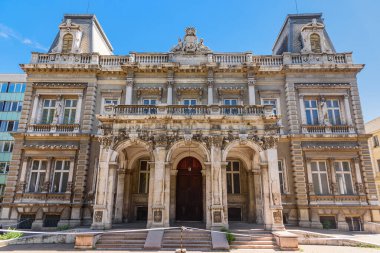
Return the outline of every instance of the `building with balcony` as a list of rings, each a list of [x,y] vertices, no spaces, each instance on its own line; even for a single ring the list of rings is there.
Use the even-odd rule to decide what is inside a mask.
[[[4,192],[11,159],[13,150],[14,140],[10,133],[17,131],[19,119],[21,114],[22,106],[26,84],[26,74],[0,74],[0,200],[2,200]]]
[[[365,126],[366,133],[372,135],[369,139],[369,145],[372,158],[373,170],[373,172],[375,176],[376,186],[377,184],[378,195],[380,195],[380,145],[379,141],[380,135],[380,117],[377,118],[372,120],[366,123]]]
[[[32,53],[31,62],[20,66],[28,76],[25,98],[18,130],[15,134],[14,153],[10,168],[1,217],[3,224],[24,221],[23,228],[41,228],[62,225],[89,225],[97,229],[107,229],[118,223],[145,222],[147,227],[166,227],[177,222],[198,221],[208,228],[226,227],[233,221],[261,224],[267,229],[284,229],[284,224],[295,224],[307,227],[336,227],[343,230],[364,230],[368,221],[380,221],[378,201],[368,144],[368,135],[365,134],[356,76],[365,65],[353,63],[352,54],[336,52],[325,28],[321,14],[288,15],[277,38],[271,55],[256,55],[251,52],[231,53],[216,53],[198,37],[195,28],[186,28],[184,37],[166,53],[144,53],[132,52],[127,55],[112,55],[113,48],[94,15],[65,15],[48,53]]]

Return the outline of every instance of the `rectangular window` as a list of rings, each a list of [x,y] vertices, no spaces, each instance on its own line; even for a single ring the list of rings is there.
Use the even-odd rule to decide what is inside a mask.
[[[143,105],[151,106],[155,106],[156,104],[156,99],[143,99]],[[157,111],[155,107],[151,107],[153,108],[144,108],[144,111],[142,111],[146,114],[156,114]]]
[[[42,116],[41,123],[44,124],[51,124],[54,118],[56,110],[55,105],[56,107],[56,100],[54,99],[45,99],[43,102]]]
[[[278,160],[279,177],[280,181],[280,189],[282,194],[286,193],[286,175],[284,165],[284,161],[282,160]]]
[[[236,99],[224,99],[224,105],[229,106],[237,106],[238,104],[238,100]],[[224,111],[225,114],[230,114],[237,115],[238,113],[238,109],[236,108],[225,108]]]
[[[4,121],[0,121],[0,132],[12,132],[17,131],[18,127],[18,121],[10,121],[2,120]]]
[[[6,93],[8,89],[8,83],[2,83],[1,86],[1,93]]]
[[[240,162],[238,161],[228,161],[226,169],[227,185],[227,193],[234,194],[240,194]]]
[[[263,99],[263,105],[272,105],[272,113],[273,115],[277,115],[278,114],[277,109],[277,99]]]
[[[345,219],[350,231],[363,231],[363,225],[361,220],[360,217],[346,217]]]
[[[9,163],[7,162],[0,162],[0,174],[7,174],[9,171]]]
[[[21,214],[20,217],[19,222],[17,226],[18,229],[31,229],[32,227],[32,223],[34,222],[35,218],[35,214]]]
[[[354,192],[352,178],[351,172],[350,163],[349,161],[337,161],[339,162],[334,162],[334,166],[336,174],[336,179],[338,186],[339,193],[343,195],[352,195]]]
[[[64,114],[63,124],[74,124],[75,122],[76,111],[77,105],[77,100],[73,99],[65,99],[65,103]]]
[[[30,173],[29,185],[28,190],[30,192],[41,192],[43,188],[44,181],[46,173],[47,161],[45,160],[33,160],[32,163],[32,167]]]
[[[332,125],[340,125],[342,124],[341,119],[340,107],[338,99],[328,99],[326,101],[328,113],[329,121]]]
[[[69,174],[70,166],[70,161],[68,160],[56,160],[55,165],[53,179],[52,185],[51,192],[59,193],[63,193],[66,192]]]
[[[18,102],[17,109],[18,112],[21,112],[22,110],[22,102]]]
[[[139,176],[139,193],[146,194],[149,192],[149,176],[150,174],[148,162],[149,161],[143,160],[140,161]]]
[[[318,111],[318,105],[317,100],[313,100],[309,99],[311,100],[305,100],[304,103],[305,107],[306,121],[308,125],[317,125],[319,124]]]
[[[380,159],[377,160],[378,172],[380,172]]]
[[[311,164],[311,170],[313,185],[315,194],[320,195],[325,195],[329,194],[329,190],[328,177],[326,163],[325,161],[312,161]]]
[[[12,152],[13,150],[13,141],[0,141],[0,152]]]
[[[14,93],[15,91],[15,85],[16,87],[15,83],[9,83],[8,89],[8,93]]]
[[[56,215],[46,214],[44,219],[43,222],[43,227],[57,227],[60,220],[60,215]]]
[[[107,111],[106,108],[108,106],[117,106],[119,103],[119,99],[104,98],[103,108],[100,108],[103,110],[100,112],[105,113]]]

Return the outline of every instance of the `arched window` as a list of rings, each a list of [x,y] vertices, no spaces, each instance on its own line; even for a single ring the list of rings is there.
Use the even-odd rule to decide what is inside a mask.
[[[63,38],[62,53],[70,53],[72,48],[73,38],[74,37],[70,34],[65,34]]]
[[[314,53],[320,53],[322,52],[321,48],[321,45],[320,36],[317,34],[314,33],[310,35],[311,51]]]

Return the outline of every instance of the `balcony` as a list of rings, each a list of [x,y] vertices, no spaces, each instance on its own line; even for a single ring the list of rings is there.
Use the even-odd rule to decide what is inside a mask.
[[[170,105],[162,104],[160,105],[129,105],[107,106],[105,109],[105,114],[108,115],[120,116],[137,115],[145,115],[149,116],[156,115],[168,115],[191,116],[205,115],[234,116],[250,116],[263,117],[276,118],[278,117],[272,114],[272,105],[251,105],[247,106],[239,105],[234,106],[222,105]]]
[[[30,124],[28,127],[28,132],[40,132],[61,133],[78,133],[80,129],[80,125],[78,124]]]
[[[353,126],[347,125],[329,125],[331,126],[323,125],[303,125],[302,128],[302,133],[305,134],[354,134],[355,132],[355,130]]]

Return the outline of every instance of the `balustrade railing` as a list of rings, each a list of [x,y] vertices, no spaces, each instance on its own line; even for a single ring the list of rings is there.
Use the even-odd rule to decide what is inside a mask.
[[[51,132],[70,133],[74,133],[79,132],[80,128],[80,125],[78,124],[32,124],[28,126],[28,132]]]
[[[339,134],[343,134],[354,133],[355,131],[354,127],[353,126],[345,125],[329,125],[331,126],[323,125],[303,125],[302,127],[302,131],[303,133],[312,134],[321,134],[328,133]]]
[[[237,106],[229,105],[209,105],[211,106],[203,105],[137,105],[120,105],[116,106],[107,106],[105,111],[107,115],[113,114],[117,116],[122,115],[154,115],[158,114],[181,115],[204,115],[211,114],[215,115],[238,116],[244,115],[261,116],[265,116],[272,117],[271,112],[272,108],[271,105],[252,105],[248,106],[236,105]]]
[[[330,53],[324,53],[320,54],[312,53],[298,53],[278,55],[261,55],[255,56],[250,53],[211,53],[205,56],[208,62],[212,62],[224,64],[236,65],[248,63],[253,63],[262,66],[276,66],[298,64],[323,64],[327,63],[338,64],[347,64],[352,63],[352,57],[351,53],[338,53],[334,54]],[[174,61],[169,53],[133,53],[130,55],[125,56],[109,55],[100,55],[96,53],[88,54],[73,54],[51,53],[47,54],[37,53],[32,53],[31,63],[34,64],[38,63],[47,64],[95,64],[106,67],[119,67],[124,64],[132,63],[149,64],[159,64]]]

